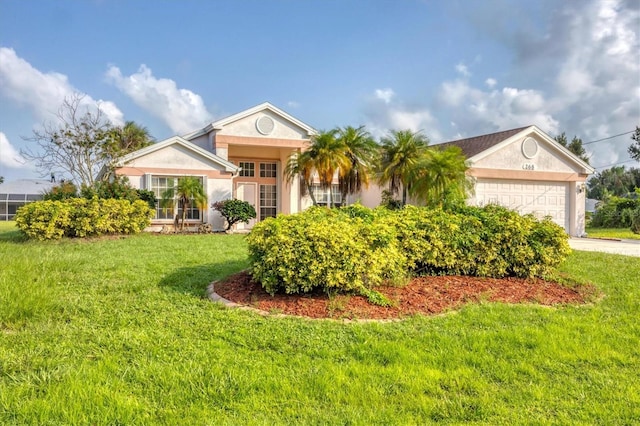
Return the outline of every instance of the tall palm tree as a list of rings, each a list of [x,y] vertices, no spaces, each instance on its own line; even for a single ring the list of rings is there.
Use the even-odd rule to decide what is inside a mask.
[[[363,187],[367,187],[369,183],[370,177],[377,152],[378,145],[366,130],[364,126],[356,128],[350,126],[338,128],[337,137],[342,144],[346,155],[350,163],[349,168],[341,176],[339,180],[340,190],[342,194],[343,202],[348,194],[360,192]]]
[[[428,148],[411,173],[411,180],[410,195],[430,206],[441,206],[446,202],[454,202],[466,199],[467,192],[470,190],[471,184],[466,175],[468,167],[466,160],[460,148],[454,146],[446,149]]]
[[[177,186],[166,189],[161,195],[160,204],[162,208],[174,207],[177,198],[179,208],[181,206],[182,210],[180,231],[184,230],[184,224],[186,217],[186,211],[190,208],[192,201],[198,208],[203,209],[207,207],[207,197],[200,179],[192,176],[178,178]]]
[[[388,136],[381,139],[381,158],[379,166],[378,180],[381,185],[388,184],[391,192],[397,194],[402,187],[402,204],[406,205],[407,195],[412,185],[413,170],[424,154],[427,149],[429,142],[428,138],[420,132],[413,132],[409,130],[392,130]]]
[[[151,135],[147,128],[132,121],[128,121],[122,126],[111,128],[108,134],[108,139],[103,152],[103,156],[106,161],[107,171],[103,176],[103,180],[109,180],[113,175],[113,171],[112,167],[114,162],[119,158],[125,155],[153,144],[155,140]]]

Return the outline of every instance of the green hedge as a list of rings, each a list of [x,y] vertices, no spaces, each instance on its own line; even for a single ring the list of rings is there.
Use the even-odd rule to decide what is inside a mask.
[[[269,292],[303,293],[318,290],[327,291],[372,288],[390,279],[395,280],[412,275],[429,274],[458,274],[496,277],[513,276],[524,277],[547,276],[569,253],[568,237],[562,228],[549,220],[537,220],[532,215],[522,216],[515,212],[498,206],[476,207],[460,207],[454,211],[420,208],[409,206],[396,211],[380,208],[372,210],[359,206],[350,206],[340,209],[313,208],[299,214],[268,219],[256,225],[248,237],[252,275]]]
[[[17,226],[31,238],[42,240],[66,237],[80,237],[97,236],[109,234],[130,234],[140,232],[150,224],[150,220],[154,213],[145,201],[137,200],[133,203],[127,200],[109,199],[94,199],[72,198],[60,201],[51,200],[34,202],[21,207],[18,211],[15,218]]]

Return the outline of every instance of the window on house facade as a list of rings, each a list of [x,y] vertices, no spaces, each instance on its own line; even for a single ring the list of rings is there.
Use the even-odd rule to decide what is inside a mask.
[[[255,163],[253,162],[239,162],[239,166],[241,169],[239,176],[246,177],[254,177],[255,175]]]
[[[312,191],[317,204],[320,205],[327,205],[329,201],[329,190],[321,187],[320,185],[312,185]],[[342,195],[337,184],[333,184],[331,189],[332,203],[334,206],[338,206],[342,205]]]
[[[277,164],[275,163],[260,163],[260,177],[263,178],[276,178],[277,176]]]
[[[179,201],[177,196],[175,196],[173,206],[165,208],[160,206],[160,201],[164,192],[170,188],[176,188],[180,177],[164,176],[151,176],[151,188],[157,200],[156,205],[156,213],[154,219],[159,220],[173,220],[177,214],[180,219],[182,216],[183,206],[181,201]],[[201,220],[202,216],[202,213],[195,203],[192,198],[186,211],[186,220]],[[202,178],[200,177],[200,181],[202,184]]]
[[[277,212],[277,189],[276,185],[260,185],[260,220],[263,220],[269,217],[275,217]]]

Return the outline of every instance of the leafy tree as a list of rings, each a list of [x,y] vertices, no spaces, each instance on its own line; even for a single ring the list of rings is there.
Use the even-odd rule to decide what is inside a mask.
[[[24,157],[35,162],[36,167],[44,176],[52,173],[70,176],[72,181],[81,186],[92,187],[103,167],[109,167],[118,157],[150,143],[152,139],[142,140],[142,134],[149,135],[147,130],[130,122],[121,128],[116,128],[109,121],[98,104],[93,107],[85,104],[83,95],[76,93],[65,98],[57,113],[55,122],[44,122],[41,129],[34,130],[32,136],[23,139],[36,143],[39,149],[28,148],[22,151]]]
[[[629,146],[628,151],[631,157],[636,160],[640,162],[640,127],[636,126],[636,128],[634,132],[631,137],[631,138],[634,142]]]
[[[564,131],[562,133],[554,138],[558,143],[565,147],[570,151],[577,156],[582,160],[588,164],[589,164],[589,155],[588,157],[586,151],[584,148],[582,139],[574,136],[570,143],[568,141]]]
[[[4,183],[4,177],[2,176],[0,176],[0,184]]]
[[[160,202],[160,206],[165,209],[174,207],[177,200],[178,208],[181,209],[181,221],[180,230],[183,231],[187,211],[193,202],[198,208],[202,209],[206,208],[207,201],[207,197],[200,179],[192,176],[178,178],[177,186],[169,188],[162,193]]]
[[[345,200],[347,195],[360,192],[362,188],[368,186],[378,148],[377,144],[363,126],[356,128],[350,126],[338,128],[338,138],[350,163],[348,168],[339,178],[339,185],[343,200]]]
[[[43,199],[46,200],[59,201],[71,198],[78,198],[78,190],[76,186],[73,182],[69,181],[61,181],[59,184],[53,187],[43,195]]]
[[[86,108],[82,102],[84,95],[75,94],[66,98],[56,114],[57,123],[45,122],[41,128],[33,131],[33,135],[25,140],[36,142],[40,149],[36,151],[29,149],[22,152],[25,158],[34,161],[37,169],[43,174],[55,173],[60,174],[67,174],[78,184],[85,186],[93,185],[95,177],[106,162],[103,152],[103,148],[109,141],[111,125],[98,105],[93,111]]]
[[[429,206],[440,206],[451,203],[464,202],[471,185],[466,174],[468,167],[465,156],[459,147],[452,146],[446,149],[428,148],[411,171],[411,182],[409,194]]]
[[[602,200],[610,196],[614,196],[625,197],[634,192],[635,188],[640,187],[640,169],[631,168],[627,170],[624,166],[615,166],[596,173],[587,181],[588,190],[587,197]]]
[[[257,215],[254,207],[248,202],[236,199],[229,199],[220,201],[213,203],[211,207],[222,215],[226,219],[227,225],[225,230],[229,230],[236,223],[241,222],[248,224],[251,219],[255,219]]]
[[[379,167],[378,180],[381,185],[388,184],[391,192],[396,195],[402,187],[402,204],[406,205],[407,194],[411,189],[415,166],[422,158],[427,149],[429,142],[428,138],[419,132],[412,132],[409,130],[395,130],[390,132],[387,137],[382,138],[381,155]]]

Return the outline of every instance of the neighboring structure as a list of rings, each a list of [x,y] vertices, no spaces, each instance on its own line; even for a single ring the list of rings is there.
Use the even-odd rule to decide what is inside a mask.
[[[13,220],[18,208],[30,202],[41,200],[46,192],[50,191],[57,183],[48,180],[30,179],[22,179],[0,184],[0,221],[4,221]]]
[[[250,109],[215,122],[182,137],[173,137],[123,157],[116,170],[116,174],[128,176],[134,187],[152,190],[159,196],[167,186],[175,184],[177,178],[188,175],[201,177],[210,203],[232,197],[247,201],[255,206],[259,220],[281,213],[295,213],[310,205],[309,197],[301,197],[298,179],[288,184],[283,176],[283,169],[290,155],[305,149],[316,130],[267,102]],[[468,159],[470,167],[468,174],[475,179],[475,190],[468,203],[476,205],[499,204],[515,209],[522,213],[532,213],[538,217],[550,216],[572,236],[584,235],[585,217],[585,179],[595,170],[535,126],[530,126],[446,143],[437,146],[459,145]],[[224,228],[223,218],[209,208],[201,211],[194,207],[188,213],[188,221],[193,223],[210,222],[215,230]],[[365,206],[374,207],[380,204],[381,188],[373,186],[346,200],[335,199],[340,203],[359,201]],[[155,228],[172,222],[181,207],[176,205],[177,211],[158,209],[152,223]],[[315,188],[316,198],[321,201],[326,198],[325,192]],[[251,228],[251,223],[237,228]],[[335,197],[341,196],[336,190]]]
[[[180,177],[188,175],[201,177],[210,203],[232,197],[249,202],[255,206],[259,220],[281,213],[295,213],[303,208],[298,180],[288,184],[283,177],[283,169],[290,155],[304,148],[317,131],[267,102],[250,109],[212,123],[199,130],[183,136],[171,138],[125,156],[119,163],[115,173],[119,175],[126,175],[134,187],[153,190],[158,198],[165,189]],[[210,222],[216,230],[224,229],[224,219],[210,208],[200,211],[194,206],[188,213],[188,223]],[[180,206],[176,206],[177,211],[158,208],[151,225],[156,228],[173,222],[174,214],[180,212]],[[238,229],[250,228],[254,223],[247,225],[239,224]]]

